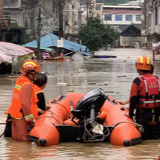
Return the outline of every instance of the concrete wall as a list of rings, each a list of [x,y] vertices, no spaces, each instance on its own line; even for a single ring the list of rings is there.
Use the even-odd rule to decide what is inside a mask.
[[[142,44],[145,43],[145,37],[135,36],[130,37],[126,36],[122,36],[122,46],[136,46],[137,42],[141,48],[142,46]]]
[[[39,4],[42,5],[41,20],[42,27],[41,32],[41,36],[43,36],[52,32],[54,31],[52,30],[58,30],[59,25],[58,12],[58,1],[56,0],[39,0]]]

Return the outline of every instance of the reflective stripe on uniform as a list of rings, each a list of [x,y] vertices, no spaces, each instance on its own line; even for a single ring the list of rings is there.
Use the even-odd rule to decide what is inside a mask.
[[[30,120],[28,119],[34,118],[33,114],[31,114],[26,116],[25,115],[25,120]]]
[[[147,59],[147,64],[150,64],[150,60],[148,56]]]
[[[21,86],[20,86],[16,84],[15,87],[16,89],[21,90]]]
[[[35,93],[37,94],[43,92],[41,91],[37,92]]]
[[[142,104],[146,104],[151,103],[160,102],[160,100],[156,100],[154,101],[143,101]]]
[[[159,90],[160,93],[160,81],[158,77]]]

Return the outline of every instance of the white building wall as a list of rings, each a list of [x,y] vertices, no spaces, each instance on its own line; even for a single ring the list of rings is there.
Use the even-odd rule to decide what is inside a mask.
[[[136,21],[136,15],[142,15],[140,13],[132,14],[122,14],[124,13],[116,14],[112,14],[112,21],[106,21],[105,18],[105,14],[111,14],[109,13],[104,13],[103,16],[103,23],[105,24],[109,24],[114,25],[118,24],[121,25],[119,24],[124,25],[137,24],[141,24],[141,21]],[[115,16],[118,15],[122,15],[122,21],[115,21]],[[132,21],[126,21],[126,15],[132,15]]]

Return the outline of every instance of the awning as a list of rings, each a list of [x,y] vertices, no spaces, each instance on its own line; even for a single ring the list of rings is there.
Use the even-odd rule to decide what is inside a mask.
[[[45,47],[40,47],[40,49],[48,51],[51,51],[49,52],[53,51],[53,49]],[[37,46],[33,46],[23,45],[21,46],[32,48],[37,48]]]

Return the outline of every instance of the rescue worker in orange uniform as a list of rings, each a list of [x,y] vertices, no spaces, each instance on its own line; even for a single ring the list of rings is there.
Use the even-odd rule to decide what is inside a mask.
[[[139,74],[139,76],[134,79],[132,85],[130,93],[130,97],[129,114],[130,118],[133,118],[134,113],[134,109],[136,109],[136,113],[135,118],[137,123],[143,125],[144,131],[142,134],[142,139],[158,139],[159,137],[159,132],[160,124],[159,120],[160,116],[160,79],[152,74],[150,74],[151,65],[151,61],[147,56],[143,55],[138,58],[136,62],[136,67]]]
[[[129,103],[129,99],[128,99],[124,101],[114,100],[115,103],[119,104],[124,105]],[[154,70],[154,67],[151,63],[151,70],[148,72],[151,74],[153,74]]]
[[[38,109],[37,104],[38,100],[36,95],[34,87],[34,83],[33,83],[37,78],[38,73],[41,69],[39,65],[36,61],[32,60],[26,60],[22,65],[21,73],[22,71],[23,75],[18,78],[15,84],[15,86],[13,92],[12,101],[10,106],[8,110],[8,112],[12,118],[12,137],[14,140],[21,141],[28,141],[28,135],[29,133],[28,128],[32,126],[33,122],[34,119],[38,117]]]

